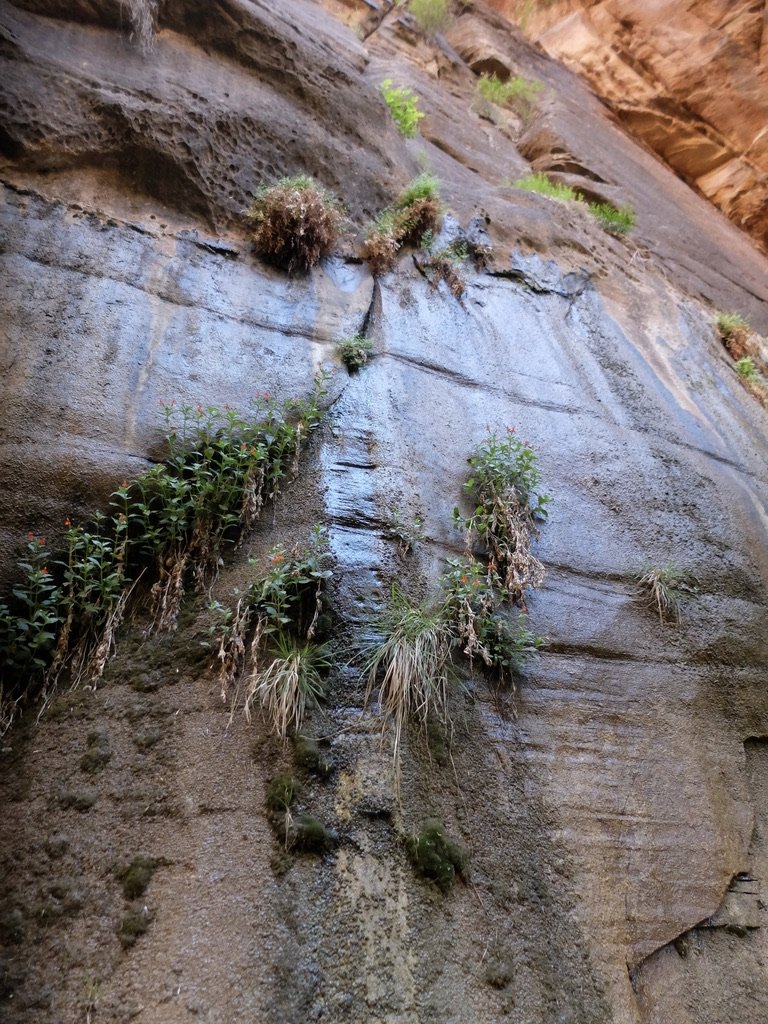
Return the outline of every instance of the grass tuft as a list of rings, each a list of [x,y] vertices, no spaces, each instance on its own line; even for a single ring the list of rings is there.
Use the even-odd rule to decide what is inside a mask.
[[[482,73],[478,79],[475,92],[477,100],[484,101],[500,107],[508,106],[514,109],[522,118],[527,119],[532,113],[538,98],[543,88],[542,83],[519,76],[514,76],[504,81],[500,79],[494,74]]]
[[[316,265],[333,247],[341,231],[343,216],[340,204],[324,187],[305,174],[293,177],[283,177],[272,185],[259,186],[248,216],[253,228],[254,249],[265,259],[291,273],[295,271],[306,272]]]
[[[447,716],[448,674],[453,635],[440,610],[433,611],[411,603],[399,589],[393,587],[391,603],[379,624],[385,639],[367,644],[365,669],[368,675],[367,704],[379,679],[379,701],[385,722],[392,721],[394,725],[394,759],[398,762],[403,729],[408,719],[415,718],[425,729],[430,716],[445,721]]]
[[[589,203],[589,211],[610,234],[623,235],[629,233],[636,226],[636,215],[633,209],[628,206],[617,208],[608,203]]]
[[[409,11],[424,33],[429,34],[445,31],[453,21],[448,0],[410,0]]]
[[[577,201],[581,198],[579,193],[569,186],[554,182],[543,173],[535,172],[518,179],[512,183],[512,187],[537,193],[558,201]]]
[[[380,92],[401,135],[405,138],[414,138],[419,132],[419,124],[425,115],[418,107],[419,97],[408,87],[394,85],[392,79],[387,78],[380,83]]]
[[[643,602],[658,614],[661,623],[679,624],[682,620],[680,606],[681,598],[685,595],[694,595],[697,591],[694,580],[688,573],[672,564],[664,566],[646,568],[637,574],[638,584]]]
[[[364,242],[364,255],[375,275],[393,269],[399,249],[404,245],[420,244],[425,234],[436,231],[442,210],[439,192],[439,181],[434,175],[424,172],[411,181],[399,195],[392,206],[381,213],[369,228]]]
[[[255,666],[249,681],[245,704],[246,715],[249,721],[252,705],[258,701],[277,735],[284,740],[290,729],[300,730],[307,707],[316,705],[324,693],[325,685],[322,676],[331,666],[331,658],[327,644],[298,641],[292,637],[284,635],[277,638],[274,645],[274,656],[268,666],[262,670]]]

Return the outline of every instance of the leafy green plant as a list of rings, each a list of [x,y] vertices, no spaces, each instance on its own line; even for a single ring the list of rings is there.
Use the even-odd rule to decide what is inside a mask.
[[[627,234],[636,226],[636,215],[633,209],[628,206],[617,208],[608,203],[589,203],[589,211],[609,233],[617,235]]]
[[[434,232],[438,224],[442,210],[439,189],[439,179],[427,172],[422,172],[407,185],[397,198],[392,207],[382,212],[367,230],[364,247],[364,254],[374,273],[382,273],[393,268],[398,250],[404,245],[419,244],[428,232]]]
[[[534,634],[527,626],[527,617],[522,613],[514,623],[499,611],[501,599],[493,570],[470,557],[449,560],[447,570],[441,581],[445,595],[443,614],[445,619],[453,624],[463,653],[471,660],[477,658],[503,682],[507,679],[512,683],[528,661],[537,654],[546,643],[545,637]]]
[[[373,343],[360,332],[350,337],[342,340],[336,344],[336,352],[350,374],[354,373],[366,363],[373,348]]]
[[[569,186],[554,182],[543,173],[536,172],[525,176],[509,184],[513,187],[540,194],[558,201],[577,201],[581,199],[579,193]]]
[[[410,88],[394,85],[392,79],[386,78],[380,85],[380,90],[385,102],[398,129],[405,138],[413,138],[419,133],[419,122],[426,116],[418,108],[419,97]]]
[[[696,595],[697,589],[693,576],[671,563],[664,566],[649,566],[636,574],[641,600],[658,614],[661,623],[673,623],[678,624],[682,621],[680,606],[681,599],[687,595]]]
[[[278,636],[274,642],[273,654],[266,667],[258,669],[252,673],[246,694],[245,705],[246,716],[250,722],[251,710],[255,702],[259,703],[278,736],[284,740],[290,729],[300,730],[307,707],[317,705],[324,692],[325,687],[323,676],[330,669],[332,662],[330,651],[327,645],[308,642],[301,643],[294,638],[284,634]]]
[[[398,588],[393,587],[390,604],[377,627],[384,639],[370,639],[364,647],[365,667],[368,677],[367,704],[375,687],[379,683],[379,700],[385,723],[392,720],[394,727],[394,757],[397,765],[403,730],[408,719],[416,719],[425,728],[429,717],[445,720],[447,713],[448,673],[453,636],[440,610],[434,611],[412,603]]]
[[[452,21],[448,0],[410,0],[409,10],[421,29],[428,34],[445,31]]]
[[[494,74],[482,73],[477,81],[475,91],[476,100],[481,100],[501,107],[508,106],[513,108],[522,118],[527,119],[532,113],[543,86],[540,82],[527,79],[519,75],[510,77],[504,82]]]
[[[310,270],[330,251],[340,234],[344,218],[341,206],[331,193],[309,176],[300,175],[293,177],[283,177],[273,184],[259,186],[248,215],[252,228],[252,237],[255,250],[264,258],[289,272]]]
[[[504,436],[491,432],[476,448],[468,460],[472,472],[464,487],[465,492],[475,501],[474,513],[468,520],[462,517],[458,508],[454,509],[455,523],[466,530],[468,537],[473,535],[485,545],[490,555],[488,570],[492,584],[501,588],[507,596],[524,605],[523,594],[526,588],[540,586],[543,581],[543,567],[531,552],[531,539],[539,534],[534,520],[547,518],[550,497],[538,491],[539,473],[536,455],[529,443],[518,439],[514,428],[508,428]]]
[[[124,480],[112,496],[112,515],[97,514],[88,528],[65,520],[65,557],[53,559],[44,539],[29,533],[26,558],[18,562],[24,576],[0,606],[0,732],[9,727],[19,700],[33,697],[42,689],[51,693],[63,671],[74,681],[99,678],[114,647],[114,636],[133,586],[143,574],[156,579],[151,589],[152,629],[173,629],[190,576],[202,591],[217,572],[225,546],[236,543],[257,520],[264,502],[279,493],[282,481],[297,471],[300,452],[310,431],[319,424],[326,377],[320,374],[309,398],[278,404],[265,395],[254,400],[251,417],[226,407],[162,405],[166,421],[167,457],[132,483]]]
[[[451,888],[457,875],[466,879],[468,868],[468,857],[459,845],[449,837],[443,823],[438,819],[427,819],[419,831],[407,837],[405,842],[408,854],[414,866],[419,873],[436,884],[441,891],[446,892]]]

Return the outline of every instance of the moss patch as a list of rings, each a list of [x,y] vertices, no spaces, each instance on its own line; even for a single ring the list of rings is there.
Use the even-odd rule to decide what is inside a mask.
[[[125,899],[134,899],[144,894],[157,867],[157,863],[153,859],[140,855],[135,857],[128,865],[121,868],[115,873],[122,884]]]
[[[450,889],[457,875],[466,878],[468,863],[467,855],[447,834],[443,823],[436,819],[428,819],[418,833],[410,836],[406,840],[406,847],[410,858],[416,870],[426,878],[434,882],[444,893]]]

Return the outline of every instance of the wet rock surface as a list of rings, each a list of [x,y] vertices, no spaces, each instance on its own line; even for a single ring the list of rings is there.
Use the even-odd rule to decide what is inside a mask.
[[[193,4],[159,4],[154,48],[143,52],[116,4],[69,6],[39,1],[1,6],[8,74],[3,110],[3,384],[2,573],[10,579],[19,542],[30,527],[56,536],[65,515],[84,517],[160,453],[161,399],[245,406],[256,390],[286,397],[307,393],[316,369],[336,366],[325,423],[313,439],[304,469],[220,576],[211,595],[226,602],[253,578],[271,545],[303,539],[316,521],[328,526],[338,661],[325,707],[306,723],[330,770],[312,773],[256,719],[250,727],[220,702],[205,648],[206,598],[191,603],[176,637],[142,640],[140,620],[128,625],[101,688],[60,695],[37,726],[30,717],[3,741],[0,999],[9,1022],[124,1021],[494,1022],[504,1020],[675,1024],[768,1020],[765,992],[764,738],[768,733],[765,412],[741,387],[712,326],[714,305],[748,313],[759,330],[768,327],[766,263],[741,234],[619,131],[579,80],[527,46],[482,6],[455,23],[447,50],[426,40],[382,9],[364,44],[316,4],[224,3],[204,17]],[[462,499],[467,456],[488,427],[514,426],[534,443],[553,510],[536,547],[548,580],[529,600],[530,622],[550,643],[513,694],[495,694],[469,671],[451,699],[454,733],[448,758],[409,734],[397,796],[389,747],[350,650],[371,629],[395,579],[417,595],[434,596],[445,559],[463,550],[450,513]],[[418,168],[423,149],[461,226],[479,217],[497,250],[487,271],[466,268],[462,299],[427,281],[409,251],[376,283],[357,257],[355,233],[311,276],[289,278],[257,262],[237,219],[260,176],[310,169],[360,218],[379,209]],[[498,185],[531,163],[635,204],[640,226],[628,240],[610,239],[583,210]],[[469,110],[482,48],[549,85],[533,122],[493,127]],[[403,838],[434,817],[470,852],[469,878],[445,895],[412,872]],[[321,852],[286,850],[263,803],[270,779],[287,770],[301,777],[295,815],[316,817],[334,838]],[[637,599],[636,569],[674,562],[696,575],[701,593],[684,604],[682,626],[665,626]],[[387,75],[418,90],[426,115],[422,139],[406,144],[387,120],[376,87]],[[333,342],[364,327],[374,347],[368,363],[352,377],[338,365]],[[144,893],[128,901],[118,873],[138,856],[157,865]],[[422,518],[425,540],[404,557],[391,533],[393,515]],[[131,127],[116,134],[96,113],[101,102]],[[82,759],[109,747],[92,773]]]

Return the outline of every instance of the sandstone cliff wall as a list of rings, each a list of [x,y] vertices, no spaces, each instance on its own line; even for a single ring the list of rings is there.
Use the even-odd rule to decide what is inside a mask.
[[[229,602],[273,544],[303,538],[316,521],[328,526],[339,648],[327,704],[308,722],[334,766],[329,779],[304,777],[301,806],[335,830],[333,851],[284,859],[263,811],[267,780],[291,764],[291,750],[220,703],[204,649],[207,597],[191,603],[176,636],[144,641],[140,622],[127,625],[102,687],[61,695],[38,725],[30,715],[4,744],[0,996],[9,1022],[146,1021],[496,1022],[658,1024],[766,1020],[767,687],[766,413],[741,386],[712,325],[716,308],[738,310],[768,332],[768,265],[745,235],[621,129],[584,83],[481,5],[457,18],[444,40],[424,39],[398,9],[370,20],[370,7],[228,0],[206,7],[176,0],[158,5],[156,28],[143,48],[127,5],[29,0],[0,5],[4,91],[2,98],[3,475],[0,501],[5,579],[27,528],[60,537],[64,516],[88,516],[116,485],[158,456],[160,399],[244,406],[254,390],[286,397],[307,392],[318,367],[336,367],[326,422],[313,441],[305,469],[219,578],[211,596]],[[373,623],[396,579],[427,595],[462,541],[452,526],[470,452],[487,428],[514,425],[534,442],[554,505],[537,547],[549,577],[530,601],[530,621],[551,643],[511,697],[495,698],[479,673],[468,672],[455,696],[452,760],[440,766],[410,737],[398,799],[361,674],[346,652]],[[358,228],[426,163],[440,177],[453,226],[479,218],[496,247],[491,268],[468,272],[464,298],[431,287],[408,252],[393,272],[375,281],[360,257]],[[241,215],[261,178],[308,169],[346,202],[351,228],[337,255],[304,279],[268,268],[252,254]],[[444,895],[413,875],[400,836],[438,815],[472,852],[471,882]],[[546,83],[535,117],[491,123],[472,110],[476,68],[489,60]],[[596,198],[635,207],[639,225],[628,239],[608,236],[581,205],[557,203],[501,184],[533,168],[557,174]],[[681,629],[665,628],[637,601],[633,573],[645,562],[684,565],[700,582]],[[157,864],[144,901],[153,922],[127,952],[117,935],[125,905],[115,871],[139,852]],[[377,89],[385,76],[417,90],[425,113],[421,137],[407,143],[395,130]],[[364,326],[374,345],[372,361],[354,378],[339,367],[333,342]],[[393,507],[424,518],[425,543],[405,562],[388,534]],[[93,732],[107,734],[113,755],[100,775],[85,779],[79,763]],[[360,21],[362,40],[334,15]]]

